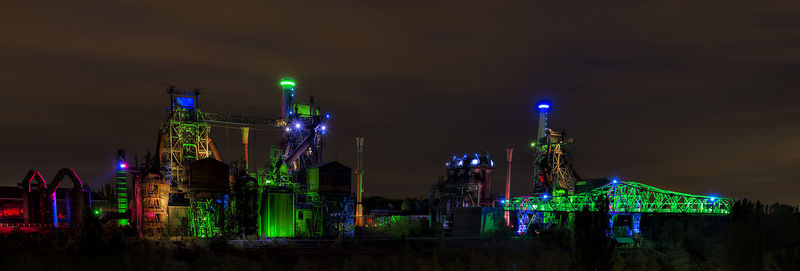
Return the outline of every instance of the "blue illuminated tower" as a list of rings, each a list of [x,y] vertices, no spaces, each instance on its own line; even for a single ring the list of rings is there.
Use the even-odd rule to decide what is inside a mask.
[[[536,140],[538,141],[539,140],[545,136],[545,130],[547,129],[547,125],[548,115],[551,105],[549,102],[545,101],[540,101],[537,105],[537,106],[539,113],[538,127],[537,132],[537,136]]]

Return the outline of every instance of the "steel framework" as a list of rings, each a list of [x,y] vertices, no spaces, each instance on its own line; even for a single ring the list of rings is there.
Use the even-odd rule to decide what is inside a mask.
[[[450,162],[445,163],[448,173],[446,178],[440,177],[437,183],[431,187],[429,194],[429,201],[430,205],[435,207],[431,209],[431,222],[440,225],[445,229],[450,229],[454,219],[454,211],[456,208],[469,207],[484,207],[493,206],[495,200],[491,198],[490,192],[491,174],[494,168],[494,163],[490,158],[488,154],[484,156],[476,154],[472,157],[465,155],[461,158],[453,156]]]
[[[129,200],[128,186],[127,175],[127,164],[125,161],[125,150],[118,150],[118,157],[117,155],[118,162],[116,166],[116,183],[117,205],[117,212],[121,214],[125,214],[128,212]],[[129,223],[129,218],[120,218],[118,221],[118,225],[123,226],[127,226]]]
[[[210,127],[205,119],[205,115],[200,111],[198,102],[199,90],[180,90],[170,86],[167,92],[170,94],[171,105],[169,109],[169,119],[162,127],[161,135],[165,142],[160,142],[161,147],[160,154],[160,163],[163,170],[165,179],[169,182],[172,190],[184,191],[188,188],[184,170],[186,165],[191,162],[214,155],[211,150],[209,137]]]
[[[220,228],[218,224],[220,212],[216,207],[212,200],[213,199],[203,199],[199,200],[195,200],[190,206],[188,216],[190,235],[197,237],[211,237],[220,233]]]
[[[723,198],[712,196],[695,195],[665,190],[636,182],[624,181],[613,182],[582,193],[564,196],[526,196],[510,198],[504,206],[505,210],[523,212],[576,212],[587,210],[595,212],[624,213],[684,214],[695,215],[726,215],[730,213],[734,200],[729,198]],[[607,200],[608,206],[602,204]]]
[[[533,185],[534,193],[544,195],[559,196],[570,195],[574,193],[575,189],[575,185],[580,179],[573,165],[573,156],[571,146],[573,142],[572,138],[567,138],[563,132],[559,133],[547,127],[547,119],[550,108],[550,103],[541,103],[538,105],[539,111],[539,131],[536,140],[530,144],[534,151],[534,164]]]

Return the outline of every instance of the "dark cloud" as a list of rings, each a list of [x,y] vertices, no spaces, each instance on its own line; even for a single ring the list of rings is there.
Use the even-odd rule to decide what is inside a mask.
[[[247,1],[235,4],[184,2],[65,1],[58,3],[6,3],[0,12],[0,79],[4,90],[0,105],[0,124],[4,128],[0,177],[5,185],[16,183],[31,166],[53,173],[60,167],[73,167],[95,187],[106,180],[115,147],[142,154],[154,149],[157,130],[166,113],[165,84],[203,89],[201,100],[205,111],[266,116],[277,116],[279,101],[276,79],[288,75],[297,78],[299,95],[311,95],[336,116],[325,156],[354,164],[354,135],[366,135],[369,155],[367,195],[422,196],[443,171],[442,164],[451,154],[488,151],[498,162],[504,159],[504,147],[515,147],[513,192],[520,195],[529,191],[530,153],[526,147],[537,126],[532,105],[543,96],[555,101],[551,126],[565,130],[576,139],[577,165],[583,177],[619,176],[690,193],[710,193],[800,204],[800,183],[794,171],[800,162],[798,73],[800,69],[800,4],[790,0],[756,4],[750,1],[590,2],[477,1],[453,3],[424,1],[381,2],[345,1],[310,3]],[[226,157],[238,158],[237,132],[220,128],[212,131]],[[255,160],[266,160],[265,151],[274,138],[269,131],[255,131]],[[497,169],[495,179],[499,184],[505,169]]]

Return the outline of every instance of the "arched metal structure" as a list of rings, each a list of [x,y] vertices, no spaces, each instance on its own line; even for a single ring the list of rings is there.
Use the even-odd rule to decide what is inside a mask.
[[[47,184],[40,172],[34,169],[31,169],[24,178],[21,184],[23,191],[23,207],[24,223],[51,223],[52,221],[51,215],[53,211],[53,202],[51,197],[47,197]]]
[[[57,191],[62,182],[65,177],[69,177],[74,187],[66,193],[66,212],[65,217],[67,225],[79,225],[83,223],[83,218],[87,210],[91,205],[91,198],[90,191],[84,189],[82,181],[72,169],[66,168],[61,168],[48,186],[39,170],[31,169],[21,183],[23,189],[24,215],[24,219],[25,223],[40,223],[58,225],[58,212],[56,199]],[[37,181],[39,185],[34,185],[33,181]]]

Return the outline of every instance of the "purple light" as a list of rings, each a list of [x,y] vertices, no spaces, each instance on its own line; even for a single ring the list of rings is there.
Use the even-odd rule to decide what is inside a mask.
[[[123,169],[127,168],[127,164],[123,163],[120,163],[118,166]]]

